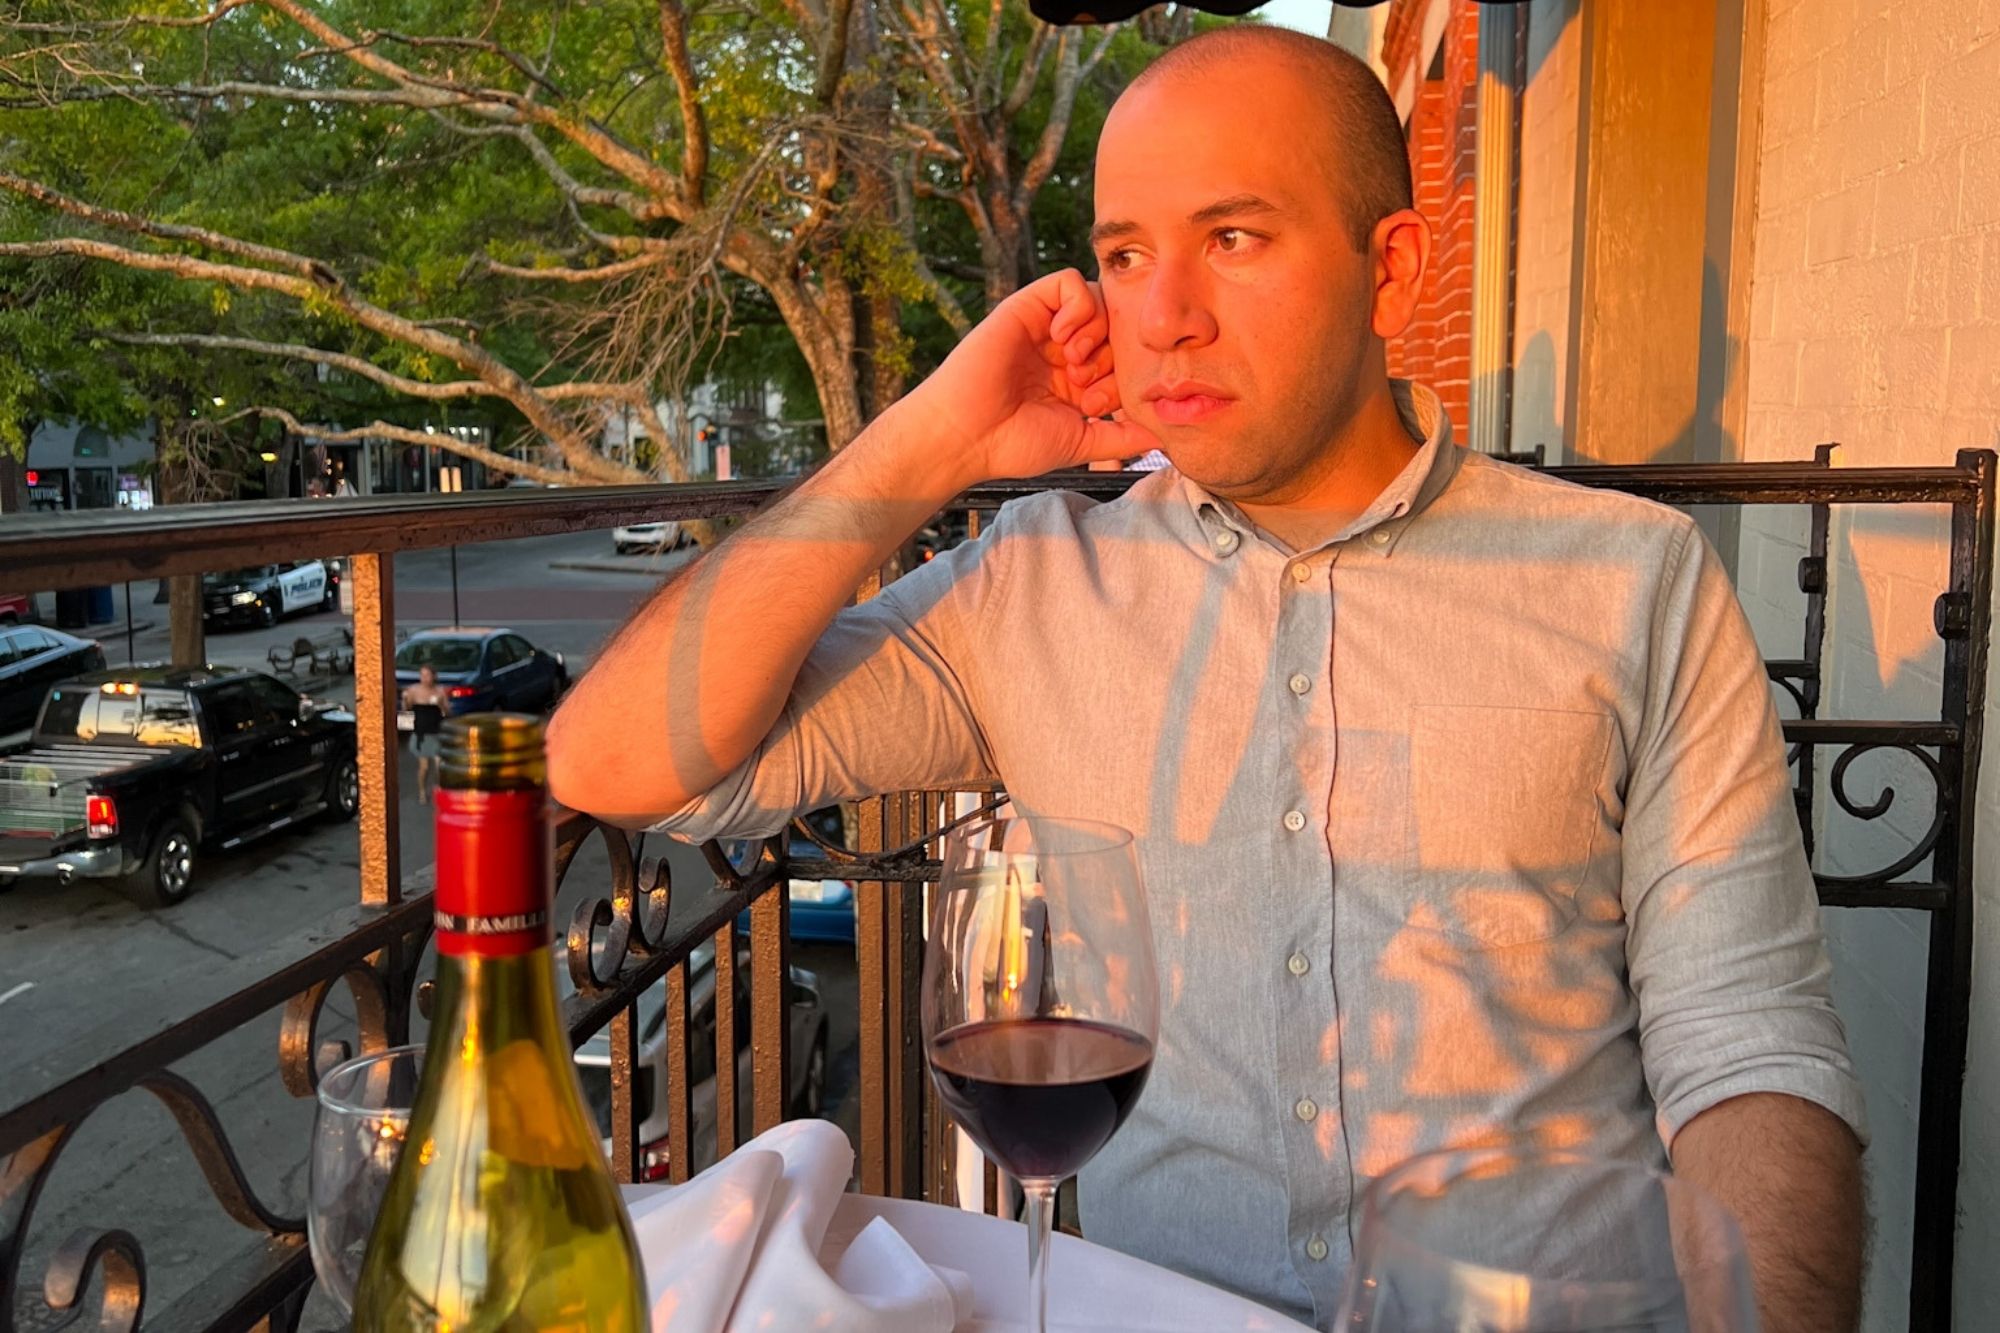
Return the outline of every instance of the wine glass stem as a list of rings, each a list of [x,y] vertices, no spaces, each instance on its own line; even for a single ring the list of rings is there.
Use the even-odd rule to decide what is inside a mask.
[[[1021,1182],[1026,1197],[1029,1250],[1029,1327],[1032,1333],[1045,1333],[1048,1254],[1053,1228],[1057,1182],[1050,1180]]]

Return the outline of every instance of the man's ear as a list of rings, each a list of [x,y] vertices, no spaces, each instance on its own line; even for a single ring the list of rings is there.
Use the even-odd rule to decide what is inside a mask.
[[[1388,339],[1400,335],[1412,321],[1422,292],[1432,246],[1432,230],[1424,216],[1412,209],[1404,209],[1382,218],[1372,231],[1370,250],[1373,272],[1372,330],[1379,338]]]

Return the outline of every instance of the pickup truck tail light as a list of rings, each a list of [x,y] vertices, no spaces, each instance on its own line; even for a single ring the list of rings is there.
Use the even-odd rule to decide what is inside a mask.
[[[470,698],[477,693],[475,688],[468,686],[453,686],[448,691],[448,697],[454,699]]]
[[[86,818],[88,836],[94,838],[112,837],[117,835],[119,828],[117,811],[113,798],[106,795],[91,794],[87,796]]]

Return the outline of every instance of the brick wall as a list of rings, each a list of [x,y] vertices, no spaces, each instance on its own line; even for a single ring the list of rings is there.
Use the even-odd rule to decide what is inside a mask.
[[[1441,41],[1439,78],[1429,78],[1421,36],[1425,0],[1393,0],[1383,39],[1383,59],[1391,89],[1413,73],[1419,89],[1407,123],[1416,205],[1433,223],[1435,238],[1429,281],[1410,329],[1388,345],[1390,373],[1427,383],[1437,391],[1461,442],[1467,429],[1472,319],[1478,8],[1471,0],[1449,0],[1449,14]]]
[[[2000,444],[2000,77],[2000,0],[1769,0],[1748,354],[1746,459],[1802,459],[1819,440],[1840,440],[1843,467],[1948,463],[1958,448]],[[1874,1140],[1867,1156],[1877,1231],[1865,1329],[1904,1327],[1925,953],[1924,920],[1915,914],[1827,911],[1837,1000],[1867,1085]],[[1827,716],[1934,717],[1942,656],[1929,616],[1945,576],[1945,516],[1903,508],[1834,514]],[[1980,922],[1965,1107],[1955,1301],[1957,1329],[1992,1328],[2000,1301],[2000,1029],[2000,775],[1989,762],[1981,776],[1976,884]],[[1795,653],[1799,599],[1792,579],[1804,526],[1799,514],[1746,514],[1739,585],[1768,650]],[[1827,869],[1854,871],[1885,863],[1922,833],[1930,811],[1913,764],[1883,759],[1849,785],[1864,800],[1891,781],[1900,791],[1888,818],[1868,825],[1838,815],[1823,822]]]

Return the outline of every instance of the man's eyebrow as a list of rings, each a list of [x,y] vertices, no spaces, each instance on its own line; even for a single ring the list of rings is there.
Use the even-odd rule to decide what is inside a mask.
[[[1196,224],[1210,223],[1229,217],[1250,214],[1265,214],[1281,212],[1278,206],[1254,194],[1244,193],[1228,197],[1206,206],[1190,216],[1190,222]]]
[[[1090,235],[1090,244],[1095,247],[1109,240],[1125,237],[1136,233],[1140,228],[1136,222],[1127,219],[1096,223],[1092,228]]]
[[[1278,206],[1255,194],[1243,193],[1225,198],[1205,206],[1189,216],[1190,223],[1196,225],[1211,223],[1225,218],[1256,214],[1268,214],[1282,212]],[[1094,224],[1090,234],[1090,243],[1094,247],[1111,240],[1129,236],[1141,230],[1139,224],[1129,220],[1114,220]]]

